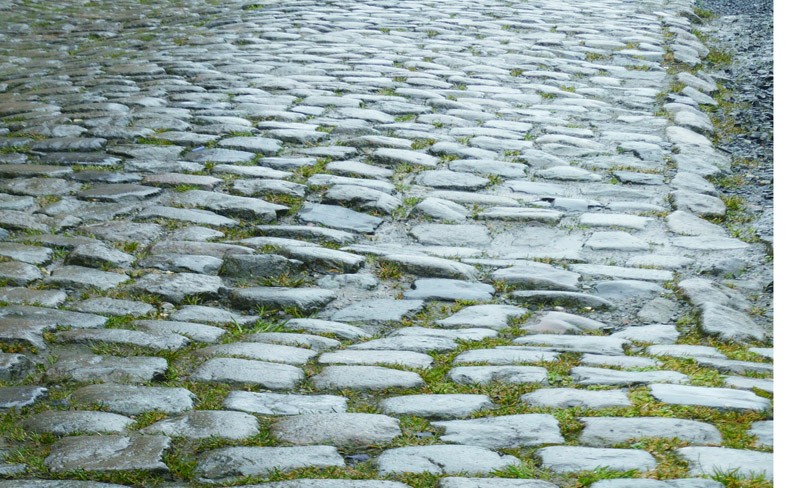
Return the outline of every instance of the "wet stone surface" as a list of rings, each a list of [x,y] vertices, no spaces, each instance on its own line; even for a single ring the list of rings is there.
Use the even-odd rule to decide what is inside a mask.
[[[721,488],[711,477],[716,470],[748,478],[772,476],[773,420],[771,53],[746,43],[770,44],[771,11],[726,0],[703,2],[727,15],[714,19],[688,0],[390,1],[181,2],[128,0],[81,2],[0,2],[0,443],[0,487],[84,488],[218,484],[303,488],[463,488],[587,486],[594,488]]]

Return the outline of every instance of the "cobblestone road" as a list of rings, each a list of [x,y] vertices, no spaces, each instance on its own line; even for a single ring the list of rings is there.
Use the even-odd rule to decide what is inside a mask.
[[[727,96],[714,77],[724,59],[703,34],[703,13],[686,0],[549,0],[184,2],[163,0],[0,1],[0,477],[0,487],[73,488],[245,484],[285,488],[584,488],[675,488],[772,487],[772,256],[754,234],[740,231],[754,217],[742,200],[719,195],[733,161],[715,147],[726,135]]]

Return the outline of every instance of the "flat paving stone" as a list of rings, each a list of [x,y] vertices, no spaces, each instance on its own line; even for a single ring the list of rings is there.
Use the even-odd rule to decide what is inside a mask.
[[[84,382],[91,382],[95,381],[121,383],[143,383],[164,377],[168,367],[168,363],[164,358],[147,356],[135,356],[127,357],[87,355],[59,359],[46,370],[47,377],[54,380],[70,380]]]
[[[633,439],[650,438],[677,438],[690,444],[709,445],[719,444],[723,441],[720,432],[711,424],[690,420],[652,417],[648,418],[638,417],[634,418],[614,417],[581,417],[580,420],[585,426],[579,438],[581,444],[596,447],[609,447],[626,442]]]
[[[292,319],[286,322],[283,326],[285,330],[302,331],[323,334],[331,334],[345,340],[355,340],[369,338],[371,335],[362,328],[339,322],[316,319],[304,319]],[[360,321],[358,320],[350,320],[345,314],[345,319],[349,321]],[[337,312],[334,317],[342,316]],[[357,317],[355,314],[350,317]]]
[[[578,407],[596,409],[618,407],[627,407],[632,405],[625,390],[590,390],[566,388],[543,388],[521,396],[519,400],[529,405],[539,407],[562,408]]]
[[[402,482],[375,480],[357,480],[335,479],[297,479],[292,480],[269,483],[261,485],[265,488],[411,488]]]
[[[591,485],[591,488],[723,488],[724,485],[714,480],[699,478],[685,478],[683,479],[664,480],[644,479],[609,479],[597,481]]]
[[[306,334],[282,332],[264,332],[250,335],[246,339],[255,342],[284,345],[311,349],[317,351],[324,351],[338,348],[341,344],[339,340],[312,334]]]
[[[579,273],[568,271],[542,263],[531,263],[524,266],[515,266],[498,270],[492,273],[493,280],[503,282],[515,288],[520,289],[557,290],[570,291],[578,291],[578,282],[581,277]]]
[[[192,380],[210,383],[219,382],[235,385],[257,384],[269,389],[288,390],[294,388],[305,376],[302,370],[294,366],[253,360],[230,358],[215,358],[207,361],[199,366],[191,375]]]
[[[491,365],[505,365],[556,361],[560,354],[535,348],[529,348],[518,346],[500,346],[492,349],[471,349],[460,354],[453,360],[453,364],[478,363],[483,363]]]
[[[423,278],[415,281],[412,286],[411,290],[404,292],[404,297],[409,300],[429,300],[452,301],[460,300],[479,301],[487,301],[491,299],[495,291],[493,286],[487,284],[451,279]]]
[[[773,480],[773,453],[717,447],[699,447],[693,446],[677,449],[677,455],[689,462],[689,471],[691,475],[713,475],[719,472],[725,473],[735,471],[738,475],[746,477],[756,477],[762,475],[768,480]]]
[[[606,308],[612,309],[616,307],[612,302],[602,297],[586,293],[563,291],[556,291],[525,290],[511,292],[511,298],[516,301],[528,305],[551,305],[571,307],[584,307],[597,308],[601,309]]]
[[[563,352],[574,352],[605,355],[624,355],[626,346],[630,344],[628,340],[604,336],[576,336],[541,334],[534,334],[520,337],[514,340],[514,344],[538,346],[549,350]]]
[[[445,429],[445,433],[441,437],[442,441],[459,444],[479,446],[493,449],[504,448],[527,447],[545,444],[557,444],[565,441],[560,433],[558,421],[552,416],[541,414],[524,414],[518,415],[501,416],[467,420],[456,420],[432,422],[431,426]]]
[[[64,288],[83,289],[97,288],[101,290],[108,290],[128,281],[129,277],[124,274],[112,272],[108,272],[80,266],[63,266],[53,270],[50,275],[44,281]]]
[[[423,379],[416,373],[375,366],[327,366],[317,375],[311,379],[318,389],[343,389],[366,390],[377,390],[393,388],[412,388],[424,385]]]
[[[750,429],[748,430],[748,434],[756,437],[756,442],[759,447],[773,447],[774,443],[774,423],[771,419],[767,421],[761,421],[753,422]]]
[[[319,364],[348,365],[394,365],[422,369],[430,367],[433,363],[433,358],[426,354],[419,352],[408,351],[380,350],[343,350],[341,351],[327,352],[320,355],[318,359]]]
[[[268,344],[257,342],[236,342],[232,343],[211,346],[197,351],[197,354],[202,356],[225,357],[234,357],[286,364],[303,365],[318,354],[317,352],[309,349],[290,346],[272,344]]]
[[[707,302],[702,305],[701,327],[704,332],[718,336],[724,339],[741,341],[752,340],[764,340],[766,337],[766,332],[746,315],[734,309],[718,304]]]
[[[121,434],[126,432],[135,421],[125,416],[107,412],[89,411],[45,411],[28,418],[22,423],[26,429],[39,433],[49,433],[60,436],[79,434]]]
[[[0,409],[20,408],[29,406],[47,397],[48,393],[48,389],[40,386],[15,386],[13,387],[0,387]]]
[[[653,456],[646,451],[637,449],[615,449],[571,446],[554,446],[542,448],[536,451],[537,455],[542,459],[542,466],[558,473],[567,473],[583,471],[590,471],[604,467],[608,469],[619,471],[626,471],[630,470],[645,471],[655,469],[657,463]]]
[[[241,440],[259,434],[259,426],[257,417],[241,412],[197,410],[172,418],[159,421],[139,431],[147,435],[159,434],[171,437],[178,437],[190,439],[202,439],[211,437],[235,440]]]
[[[403,447],[384,451],[377,460],[379,474],[383,476],[395,473],[417,473],[450,474],[462,473],[469,474],[482,474],[520,464],[519,458],[509,455],[503,455],[484,448],[472,446],[438,445]]]
[[[77,469],[102,472],[132,470],[140,470],[148,472],[166,472],[170,470],[162,460],[165,451],[170,447],[170,438],[163,436],[133,436],[107,435],[105,436],[85,436],[67,437],[56,442],[44,462],[45,466],[52,471],[61,472]]]
[[[28,357],[22,354],[8,353],[0,353],[0,381],[12,381],[25,377],[32,369],[34,364]]]
[[[421,394],[419,395],[410,395],[388,398],[381,401],[381,408],[384,412],[396,415],[410,415],[429,418],[457,418],[466,417],[477,411],[494,407],[490,398],[485,395],[455,394]]]
[[[192,273],[153,274],[145,275],[137,280],[132,287],[134,292],[148,293],[153,294],[173,303],[179,303],[189,296],[199,296],[211,299],[218,297],[223,284],[222,280],[218,277]]]
[[[357,212],[343,207],[331,205],[317,204],[310,204],[303,207],[300,211],[298,215],[299,220],[309,223],[316,223],[339,230],[371,234],[383,223],[383,219],[366,214]]]
[[[180,335],[167,333],[153,334],[145,332],[123,329],[85,329],[56,332],[54,341],[62,343],[81,343],[88,344],[99,343],[116,344],[142,347],[159,351],[174,351],[190,345],[189,339]]]
[[[579,366],[571,369],[571,374],[577,385],[598,385],[621,386],[638,385],[652,383],[689,383],[689,377],[681,373],[673,371],[622,371],[603,368],[587,367]]]
[[[556,488],[557,485],[547,481],[542,480],[526,479],[485,478],[484,478],[447,477],[441,479],[439,484],[440,488],[541,488]]]
[[[509,319],[523,316],[528,313],[526,309],[510,305],[476,305],[463,308],[453,315],[447,318],[435,321],[438,325],[449,328],[455,328],[478,327],[500,330],[507,327]]]
[[[339,310],[332,315],[332,320],[342,322],[352,322],[374,324],[398,321],[422,309],[425,301],[409,299],[404,300],[384,299],[373,299],[355,303]]]
[[[363,447],[390,443],[395,438],[401,435],[400,425],[397,419],[384,415],[361,413],[320,413],[318,414],[301,414],[280,419],[271,427],[272,434],[282,441],[297,445],[331,444],[341,447]]]
[[[80,301],[72,304],[70,308],[80,312],[92,313],[101,315],[122,316],[128,315],[138,317],[147,315],[157,310],[151,305],[144,302],[128,300],[116,299],[105,297],[100,297]]]
[[[770,400],[756,395],[752,392],[733,389],[705,387],[682,385],[669,385],[655,384],[650,386],[651,394],[659,401],[670,404],[703,406],[728,410],[765,410],[771,407]]]
[[[437,278],[448,278],[456,280],[475,280],[477,276],[477,269],[472,266],[447,259],[428,256],[409,255],[397,254],[392,254],[380,257],[378,261],[393,263],[400,267],[405,272],[418,276]]]
[[[323,308],[335,298],[335,293],[329,290],[317,288],[258,287],[235,289],[231,295],[232,303],[243,309],[256,309],[263,307],[270,309],[295,308],[301,312],[312,312]]]
[[[155,334],[167,333],[172,334],[178,334],[189,338],[194,341],[206,343],[210,343],[215,342],[226,333],[225,329],[217,327],[187,322],[160,320],[136,320],[131,324],[136,328],[145,330]]]
[[[230,447],[208,451],[200,456],[197,468],[197,472],[201,478],[215,480],[224,480],[242,476],[248,476],[259,477],[268,476],[276,471],[287,471],[295,469],[308,468],[344,467],[344,460],[334,446],[305,446],[301,447]]]
[[[408,336],[394,336],[373,340],[366,342],[353,345],[349,349],[358,350],[366,350],[411,351],[423,353],[455,350],[459,345],[451,338],[443,337],[416,335]]]
[[[547,371],[545,368],[532,366],[459,366],[451,369],[448,375],[451,380],[460,384],[487,384],[492,382],[514,384],[537,383],[547,384]]]
[[[310,395],[265,393],[242,391],[232,391],[225,399],[224,404],[225,408],[247,412],[268,415],[292,415],[326,413],[338,413],[345,412],[347,408],[347,398],[339,396],[327,395]]]
[[[190,391],[183,388],[151,387],[123,385],[98,384],[83,387],[78,389],[69,397],[70,403],[78,405],[102,405],[112,412],[128,415],[136,415],[148,411],[157,410],[167,413],[176,413],[192,409],[195,397]]]

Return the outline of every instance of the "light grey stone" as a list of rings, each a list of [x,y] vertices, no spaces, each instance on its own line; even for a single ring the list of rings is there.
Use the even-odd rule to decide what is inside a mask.
[[[81,301],[73,304],[71,308],[80,312],[93,313],[103,315],[121,316],[130,315],[136,317],[147,315],[157,310],[151,305],[143,302],[110,298],[106,297],[99,297]]]
[[[624,369],[647,368],[654,368],[661,364],[659,361],[649,358],[630,356],[610,355],[584,354],[581,360],[581,365],[592,366],[617,367]]]
[[[653,456],[646,451],[637,449],[616,449],[566,446],[554,446],[540,449],[535,452],[541,457],[543,467],[550,469],[558,473],[566,473],[583,471],[587,470],[591,471],[602,467],[613,470],[622,471],[634,470],[643,471],[655,469],[657,463]]]
[[[102,271],[91,268],[76,266],[62,266],[53,270],[48,278],[44,279],[45,283],[50,283],[61,287],[77,289],[84,289],[97,288],[101,290],[108,290],[117,286],[125,282],[129,279],[127,275],[119,273]]]
[[[492,349],[474,349],[466,351],[460,354],[453,360],[453,364],[478,363],[483,363],[491,365],[507,365],[544,362],[551,362],[557,360],[559,354],[538,348],[534,348],[515,346],[500,346]]]
[[[487,245],[491,242],[491,238],[486,227],[481,225],[458,225],[436,224],[421,224],[414,227],[410,230],[410,234],[422,244],[442,246],[483,246]]]
[[[659,401],[670,404],[704,406],[714,408],[736,410],[765,410],[771,407],[770,400],[756,395],[752,392],[733,389],[680,385],[654,384],[650,386],[651,394]]]
[[[218,308],[205,306],[189,305],[191,306],[185,306],[174,312],[170,316],[171,319],[178,321],[197,322],[207,324],[219,324],[236,323],[242,325],[248,325],[253,323],[260,318],[257,316],[245,316]]]
[[[545,444],[556,444],[564,442],[560,432],[557,420],[550,415],[538,414],[524,414],[465,420],[457,420],[433,422],[432,426],[446,429],[441,438],[442,441],[468,445],[474,445],[493,449],[535,446]]]
[[[768,481],[773,479],[773,453],[717,447],[697,447],[693,446],[681,448],[677,450],[678,455],[688,461],[691,475],[713,475],[720,472],[725,473],[735,471],[738,475],[746,477],[755,477],[763,474]]]
[[[335,298],[335,293],[329,290],[317,288],[258,287],[235,289],[231,295],[232,304],[244,309],[257,309],[261,307],[266,307],[270,309],[295,308],[302,312],[312,312],[323,308]]]
[[[411,290],[404,292],[404,297],[409,300],[413,301],[418,300],[430,300],[453,301],[460,300],[483,301],[489,301],[494,293],[494,289],[491,285],[451,279],[423,279],[415,280]]]
[[[143,329],[155,334],[177,334],[188,337],[194,341],[208,343],[215,342],[227,332],[222,328],[187,322],[160,320],[138,320],[131,323],[138,329]]]
[[[351,210],[346,208],[337,206],[320,204],[306,204],[301,210],[297,217],[304,222],[321,224],[325,226],[340,230],[371,234],[383,223],[383,219]]]
[[[612,337],[624,339],[635,342],[658,344],[674,344],[677,340],[680,334],[674,325],[666,324],[650,324],[652,325],[634,326],[612,334]]]
[[[521,401],[533,406],[556,408],[568,408],[572,407],[593,408],[627,407],[632,405],[625,390],[592,390],[565,388],[543,388],[519,397]]]
[[[378,390],[398,387],[403,388],[411,388],[424,385],[423,379],[416,373],[375,366],[326,366],[321,373],[313,377],[312,380],[317,388],[324,389],[343,389],[347,388],[357,390]]]
[[[538,290],[524,290],[511,292],[512,299],[530,305],[556,305],[574,307],[607,308],[615,308],[614,304],[608,300],[602,297],[585,293],[564,291]]]
[[[422,394],[418,395],[410,395],[388,398],[381,401],[381,407],[383,411],[394,415],[409,415],[432,418],[455,418],[466,417],[477,411],[493,407],[491,399],[485,395],[455,394]]]
[[[322,413],[338,413],[347,411],[347,401],[346,397],[327,395],[307,395],[266,393],[243,391],[232,391],[225,399],[224,406],[229,409],[267,415],[292,415]]]
[[[286,390],[293,388],[305,377],[303,370],[291,365],[271,363],[261,361],[231,358],[215,358],[207,361],[198,367],[191,375],[192,380],[204,382],[220,382],[235,385],[257,384],[270,389]]]
[[[536,345],[553,351],[570,352],[576,352],[609,355],[625,355],[624,347],[629,344],[628,340],[602,336],[573,336],[542,334],[536,334],[516,338],[513,343],[523,345]]]
[[[202,356],[225,357],[234,357],[286,364],[303,365],[318,354],[317,352],[309,349],[283,345],[269,344],[258,342],[235,342],[219,345],[215,345],[196,351],[196,354]]]
[[[422,473],[429,472],[435,474],[454,474],[458,473],[475,474],[487,473],[510,466],[520,465],[519,459],[513,456],[499,454],[484,448],[473,446],[439,445],[404,447],[384,451],[377,459],[379,475],[387,475],[395,473]]]
[[[322,413],[318,414],[303,414],[282,418],[273,425],[272,432],[278,439],[296,445],[331,444],[341,447],[363,447],[384,444],[388,443],[401,434],[399,420],[383,415],[360,413]]]
[[[265,477],[276,471],[286,471],[302,468],[344,467],[344,460],[333,446],[304,446],[302,447],[230,447],[208,451],[200,456],[197,471],[201,478],[215,480],[224,480],[242,476]]]
[[[282,332],[265,332],[253,334],[247,337],[248,341],[275,344],[279,344],[298,347],[307,348],[317,351],[336,349],[342,344],[337,340],[326,337],[310,334],[305,334]]]
[[[439,488],[556,488],[556,485],[547,481],[530,479],[483,478],[446,477],[440,480]]]
[[[771,419],[767,421],[761,421],[753,422],[750,429],[748,430],[748,434],[756,437],[756,442],[759,447],[773,447],[774,443],[773,437],[774,423]]]
[[[0,387],[0,410],[14,408],[20,408],[32,405],[38,401],[44,399],[48,394],[48,389],[40,386],[15,386],[13,387]]]
[[[461,263],[448,259],[426,256],[407,254],[390,254],[379,258],[379,260],[397,264],[402,269],[407,272],[418,276],[456,279],[467,280],[475,280],[478,274],[477,269],[470,265]]]
[[[55,472],[62,472],[76,469],[105,472],[112,471],[137,470],[155,472],[167,472],[170,468],[161,460],[165,452],[170,446],[170,438],[163,436],[133,436],[107,435],[105,436],[85,436],[67,437],[56,442],[44,462],[48,469]]]
[[[523,316],[528,313],[526,309],[510,305],[477,305],[466,307],[460,310],[455,314],[445,319],[437,320],[436,323],[441,326],[449,328],[456,328],[479,327],[500,330],[507,327],[509,319]]]
[[[771,393],[774,392],[774,385],[772,379],[767,379],[755,378],[732,376],[724,377],[726,386],[742,389],[748,389],[757,388]]]
[[[451,369],[448,375],[451,380],[460,384],[486,384],[494,382],[501,383],[517,384],[532,383],[547,383],[547,371],[545,368],[533,366],[460,366]]]
[[[306,331],[314,333],[331,334],[346,340],[356,340],[370,337],[370,334],[358,327],[338,322],[315,319],[291,319],[284,324],[285,330],[293,330]]]
[[[653,383],[688,383],[689,379],[686,375],[672,371],[646,371],[642,372],[630,371],[620,371],[603,368],[585,367],[581,366],[572,368],[571,375],[575,380],[576,384],[581,385],[635,385]]]
[[[22,354],[6,353],[0,353],[0,381],[12,381],[23,378],[25,376],[33,369],[33,362],[26,356]]]
[[[454,202],[442,198],[428,197],[414,207],[415,211],[421,212],[428,216],[446,221],[455,222],[460,222],[465,221],[471,212],[465,207]]]
[[[318,361],[321,364],[354,365],[394,365],[422,369],[427,368],[433,363],[433,359],[429,355],[408,350],[358,350],[352,349],[325,353],[319,356]]]
[[[581,274],[557,268],[546,264],[532,262],[523,266],[515,266],[508,268],[498,270],[492,273],[493,280],[503,282],[515,288],[528,289],[578,291],[577,285]]]
[[[713,425],[691,420],[653,417],[637,417],[633,418],[617,417],[583,417],[579,419],[585,426],[579,438],[579,443],[595,447],[608,447],[636,439],[660,437],[665,438],[677,438],[690,444],[708,445],[719,444],[723,441],[719,431]]]
[[[102,384],[84,386],[75,391],[69,398],[71,404],[84,405],[94,405],[106,407],[109,411],[126,415],[137,415],[144,412],[158,410],[167,413],[177,413],[192,409],[195,397],[190,391],[183,388],[154,387]]]
[[[202,439],[211,437],[235,440],[241,440],[259,434],[259,426],[257,418],[251,415],[241,412],[197,410],[171,418],[159,421],[141,430],[145,434],[160,434],[171,437],[180,437],[190,439]]]
[[[649,249],[649,245],[645,241],[626,232],[618,231],[609,231],[605,232],[596,232],[586,241],[585,246],[594,250],[606,250],[630,252],[635,251],[645,251]]]
[[[86,434],[113,433],[120,434],[125,432],[135,421],[125,416],[107,412],[89,411],[45,411],[28,418],[23,423],[25,429],[40,433],[49,433],[59,436],[79,434]]]
[[[109,328],[111,329],[91,329],[60,331],[55,334],[55,342],[68,343],[105,343],[137,346],[160,351],[163,350],[174,351],[189,345],[190,341],[185,337],[170,333],[154,334],[133,330]]]
[[[159,378],[163,378],[167,370],[168,364],[165,358],[145,356],[136,356],[126,357],[90,355],[61,358],[47,369],[47,376],[53,380],[70,380],[84,382],[96,381],[125,383],[130,382],[142,383],[151,381]]]
[[[707,302],[702,305],[701,327],[704,332],[711,334],[717,335],[724,339],[741,341],[752,340],[763,340],[767,337],[765,331],[745,314],[731,308],[711,302]]]
[[[409,299],[404,300],[382,299],[372,299],[355,303],[339,310],[333,314],[331,318],[335,321],[352,322],[375,323],[380,324],[395,321],[400,321],[405,317],[422,309],[425,301]]]
[[[217,298],[224,282],[218,277],[192,273],[183,273],[161,274],[152,273],[139,278],[131,289],[135,292],[148,293],[156,295],[174,303],[180,303],[188,296],[200,296],[211,299]]]

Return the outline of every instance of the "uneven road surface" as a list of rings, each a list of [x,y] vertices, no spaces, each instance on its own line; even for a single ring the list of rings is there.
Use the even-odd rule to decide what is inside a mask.
[[[730,171],[742,163],[717,147],[736,135],[729,93],[718,76],[731,56],[704,33],[710,15],[687,0],[226,1],[128,0],[66,1],[0,1],[0,488],[254,485],[279,488],[719,488],[772,486],[772,250],[750,226],[756,218],[745,199],[722,192],[738,183]]]

